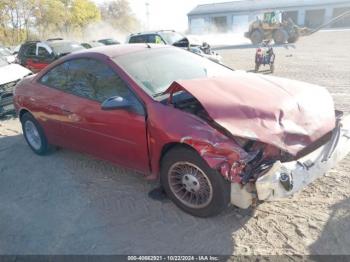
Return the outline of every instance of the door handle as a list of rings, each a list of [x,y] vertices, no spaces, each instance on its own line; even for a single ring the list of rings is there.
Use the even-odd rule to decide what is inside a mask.
[[[67,109],[63,108],[61,108],[62,113],[67,114],[73,114],[73,112]]]

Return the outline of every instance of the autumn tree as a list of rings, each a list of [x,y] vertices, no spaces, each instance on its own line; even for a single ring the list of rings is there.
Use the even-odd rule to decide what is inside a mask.
[[[122,32],[136,31],[139,27],[139,23],[133,13],[127,0],[117,0],[106,2],[99,7],[91,0],[0,0],[0,44],[17,44],[29,39],[40,39],[44,40],[48,37],[58,36],[80,38],[83,34],[85,29],[90,25],[98,21],[102,20],[116,29]]]
[[[126,32],[131,32],[139,29],[140,23],[132,12],[128,0],[114,0],[107,2],[103,3],[100,7],[101,11],[102,20],[112,25],[115,29]]]
[[[38,5],[35,11],[34,20],[35,18],[35,27],[33,30],[37,31],[40,37],[41,38],[45,38],[52,32],[62,32],[64,28],[64,23],[67,13],[64,4],[59,0],[38,0]]]

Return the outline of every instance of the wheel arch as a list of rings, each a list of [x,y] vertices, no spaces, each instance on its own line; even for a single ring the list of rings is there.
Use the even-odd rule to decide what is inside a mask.
[[[27,113],[31,114],[30,111],[24,108],[23,108],[19,110],[18,116],[20,121],[21,121],[24,114]]]
[[[157,176],[159,174],[164,156],[170,151],[178,147],[185,148],[190,150],[196,154],[211,168],[218,171],[224,178],[232,182],[237,181],[237,175],[242,171],[243,165],[238,164],[239,161],[246,153],[242,151],[240,147],[230,144],[225,146],[231,146],[231,149],[228,153],[227,150],[223,150],[220,148],[224,145],[220,144],[216,145],[215,143],[213,144],[208,141],[204,140],[193,140],[189,137],[187,138],[183,138],[182,140],[168,143],[163,146],[159,156],[156,168],[157,172]],[[233,164],[236,164],[234,169]]]
[[[159,164],[159,168],[160,168],[162,161],[165,155],[170,151],[176,148],[178,148],[180,147],[189,149],[195,152],[200,155],[198,151],[193,147],[188,144],[179,142],[171,142],[164,145],[163,145],[160,156],[158,166]]]

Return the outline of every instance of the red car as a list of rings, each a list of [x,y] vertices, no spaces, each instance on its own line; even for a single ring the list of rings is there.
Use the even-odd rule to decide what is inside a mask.
[[[72,41],[67,41],[62,39],[56,38],[58,39],[49,39],[43,42],[37,41],[29,41],[21,45],[16,59],[18,63],[35,73],[43,69],[51,63],[61,57],[70,53],[84,49],[85,49],[82,45],[76,42]]]
[[[207,217],[218,214],[231,203],[242,208],[247,208],[261,200],[269,201],[290,196],[329,170],[350,151],[350,119],[334,109],[333,100],[325,88],[305,83],[274,77],[236,71],[176,47],[141,44],[101,47],[65,56],[47,67],[38,74],[24,79],[18,85],[15,91],[15,104],[27,143],[34,152],[40,155],[47,154],[54,145],[86,153],[144,173],[147,179],[159,179],[168,196],[181,209],[195,216]]]

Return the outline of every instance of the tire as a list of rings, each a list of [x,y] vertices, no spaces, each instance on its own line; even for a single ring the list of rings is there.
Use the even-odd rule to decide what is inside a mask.
[[[175,147],[175,148],[166,153],[161,162],[161,183],[169,198],[183,211],[197,217],[209,217],[217,215],[225,209],[229,205],[230,199],[230,183],[223,178],[218,172],[210,168],[205,161],[201,158],[197,152],[191,149],[183,147]],[[184,170],[183,174],[180,170]],[[182,199],[181,195],[185,195]]]
[[[262,32],[260,30],[256,30],[254,31],[253,31],[250,37],[250,39],[253,45],[257,45],[261,43],[262,43],[263,39],[263,37],[264,37]]]
[[[51,148],[49,144],[42,128],[32,115],[30,113],[26,113],[21,117],[21,121],[23,134],[27,143],[32,150],[32,151],[38,155],[47,155],[50,151]]]
[[[298,41],[299,37],[300,36],[296,33],[290,36],[289,37],[287,41],[289,42],[287,43],[294,43]]]
[[[273,37],[275,44],[285,44],[287,41],[288,37],[288,33],[283,29],[278,29],[273,33]]]
[[[255,72],[257,73],[259,70],[260,66],[257,62],[255,65]]]

